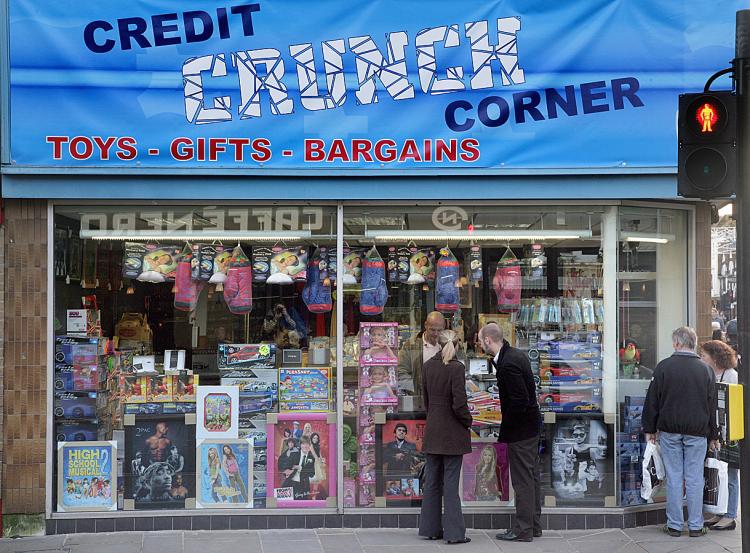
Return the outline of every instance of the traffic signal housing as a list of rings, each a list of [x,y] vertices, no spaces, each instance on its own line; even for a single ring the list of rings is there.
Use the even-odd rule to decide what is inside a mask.
[[[737,121],[736,96],[730,91],[718,91],[716,92],[683,94],[679,96],[678,142],[678,192],[680,196],[707,199],[728,197],[734,195],[737,178]]]

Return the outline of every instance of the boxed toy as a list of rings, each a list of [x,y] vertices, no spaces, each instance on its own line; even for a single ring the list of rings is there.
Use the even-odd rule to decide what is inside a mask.
[[[69,336],[56,336],[55,341],[55,363],[66,365],[94,365],[98,364],[98,355],[105,353],[101,351],[103,342],[96,338],[89,338]]]
[[[55,394],[53,411],[55,416],[59,418],[69,419],[96,418],[96,393],[94,392],[76,394],[72,393],[56,392]]]
[[[55,390],[60,391],[96,391],[98,387],[98,376],[97,365],[65,365],[57,364],[55,369],[54,386]]]
[[[244,368],[261,369],[276,369],[276,346],[273,344],[219,344],[218,349],[218,359],[217,363],[219,370],[228,370]]]
[[[151,375],[143,377],[146,383],[146,402],[171,402],[173,398],[172,393],[172,377],[165,375]]]
[[[55,428],[55,437],[57,442],[70,441],[94,441],[98,439],[97,432],[97,425],[90,422],[68,422],[61,424],[57,424]]]
[[[191,402],[196,402],[196,393],[195,391],[199,380],[199,376],[185,373],[171,376],[172,382],[172,393],[174,401]]]
[[[72,336],[93,337],[97,337],[101,336],[101,332],[100,311],[92,309],[67,309],[67,324],[66,326],[68,335]]]
[[[144,381],[144,377],[132,374],[120,374],[119,381],[120,393],[124,402],[129,403],[141,403],[146,401],[146,396],[147,392],[146,387],[148,383]]]

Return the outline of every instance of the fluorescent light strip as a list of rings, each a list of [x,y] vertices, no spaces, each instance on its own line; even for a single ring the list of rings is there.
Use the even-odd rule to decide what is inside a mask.
[[[666,244],[671,241],[675,240],[675,236],[673,235],[648,233],[632,231],[633,232],[621,232],[620,237],[622,241],[629,242],[654,243],[657,244]]]
[[[474,231],[405,231],[401,230],[395,231],[382,230],[384,231],[367,231],[366,236],[377,241],[496,241],[541,241],[550,239],[561,240],[573,240],[592,237],[592,232],[588,230],[568,230],[508,231],[484,231],[480,230]]]
[[[232,241],[236,240],[272,242],[288,240],[302,240],[311,236],[310,231],[279,231],[264,233],[256,231],[227,231],[223,233],[216,231],[202,233],[193,231],[182,233],[175,231],[133,230],[80,230],[80,237],[85,239],[119,241],[137,240],[158,241],[171,240],[184,241],[210,241],[219,240]]]

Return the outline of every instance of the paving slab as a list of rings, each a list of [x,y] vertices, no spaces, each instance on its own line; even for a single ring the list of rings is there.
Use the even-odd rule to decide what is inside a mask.
[[[56,535],[52,536],[45,536],[11,539],[0,539],[0,552],[17,552],[19,553],[24,552],[57,550],[61,549],[66,537],[65,535]]]

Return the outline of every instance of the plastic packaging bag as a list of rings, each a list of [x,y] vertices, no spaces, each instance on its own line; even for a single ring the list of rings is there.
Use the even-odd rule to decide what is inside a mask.
[[[663,462],[658,444],[648,441],[643,455],[642,468],[642,474],[641,497],[649,502],[665,479],[665,471]]]
[[[716,458],[712,452],[705,460],[704,469],[704,480],[703,509],[706,513],[722,515],[727,512],[728,496],[728,464]]]

